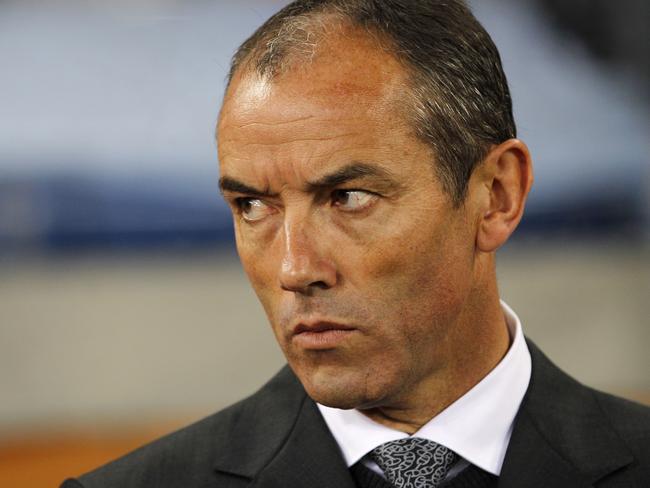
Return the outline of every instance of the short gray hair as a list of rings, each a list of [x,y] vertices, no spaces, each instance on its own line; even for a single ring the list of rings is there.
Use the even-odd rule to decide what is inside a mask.
[[[332,15],[344,22],[363,29],[387,44],[386,49],[405,66],[411,83],[412,121],[416,134],[433,148],[436,159],[435,169],[444,187],[456,205],[461,205],[465,198],[469,179],[476,166],[482,162],[491,146],[516,136],[511,98],[498,51],[491,38],[462,0],[296,0],[271,17],[248,39],[241,45],[233,57],[228,82],[240,68],[253,69],[262,76],[275,76],[293,56],[307,56],[313,53],[318,40],[327,30],[324,22],[331,21]]]

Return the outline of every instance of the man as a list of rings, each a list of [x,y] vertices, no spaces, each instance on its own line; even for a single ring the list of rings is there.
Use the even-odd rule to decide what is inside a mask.
[[[222,192],[233,211],[239,255],[290,366],[250,398],[85,476],[65,483],[65,487],[437,487],[626,487],[650,485],[650,410],[586,388],[560,372],[524,337],[517,315],[498,299],[494,254],[519,224],[533,179],[530,152],[516,137],[508,89],[495,45],[461,1],[298,0],[271,18],[236,52],[217,129]]]

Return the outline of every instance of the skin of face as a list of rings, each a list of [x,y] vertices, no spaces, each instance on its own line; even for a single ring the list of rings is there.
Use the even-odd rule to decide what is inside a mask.
[[[264,308],[281,349],[309,395],[317,402],[339,408],[357,408],[379,421],[411,432],[470,388],[500,360],[509,344],[494,280],[493,253],[477,249],[483,214],[493,201],[483,173],[472,179],[466,204],[455,208],[434,173],[435,158],[430,147],[417,138],[405,115],[404,92],[409,89],[403,67],[365,35],[350,33],[322,42],[310,61],[298,61],[271,81],[245,70],[236,74],[225,97],[217,129],[222,191],[233,212],[237,247],[243,266]]]

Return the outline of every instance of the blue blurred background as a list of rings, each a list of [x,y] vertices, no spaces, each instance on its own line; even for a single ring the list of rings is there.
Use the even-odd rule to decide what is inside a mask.
[[[231,242],[230,218],[216,192],[217,171],[213,132],[230,56],[237,44],[283,3],[275,1],[220,2],[187,1],[86,2],[69,0],[53,2],[6,1],[0,4],[0,116],[0,248],[2,252],[65,250],[84,248],[145,248],[180,244],[201,246]],[[512,89],[520,136],[530,144],[536,163],[537,181],[521,232],[585,234],[639,239],[648,236],[649,181],[648,164],[648,44],[631,23],[644,17],[602,1],[600,10],[591,3],[542,1],[476,2],[475,10],[499,46]]]
[[[214,129],[231,54],[247,36],[286,1],[135,0],[126,2],[0,0],[0,392],[0,437],[15,439],[33,432],[54,431],[80,425],[140,425],[146,420],[204,415],[250,392],[283,363],[235,257],[230,216],[219,195]],[[511,87],[520,137],[531,147],[537,179],[521,228],[500,256],[500,280],[503,297],[521,314],[526,332],[569,372],[598,387],[647,401],[650,397],[648,317],[650,313],[650,90],[649,49],[650,1],[476,0],[470,3],[500,49]]]

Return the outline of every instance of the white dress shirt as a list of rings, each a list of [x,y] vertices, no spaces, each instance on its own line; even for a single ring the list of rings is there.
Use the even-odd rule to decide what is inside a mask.
[[[461,458],[449,474],[451,478],[470,463],[494,475],[499,475],[510,439],[514,420],[529,384],[531,372],[531,357],[524,338],[520,320],[505,302],[500,301],[512,341],[509,350],[495,368],[470,390],[419,429],[413,436],[428,439],[445,446],[454,451]],[[368,467],[381,474],[381,470],[367,454],[383,443],[409,437],[406,433],[385,426],[375,422],[357,410],[344,410],[317,405],[341,450],[349,468],[360,460]]]

